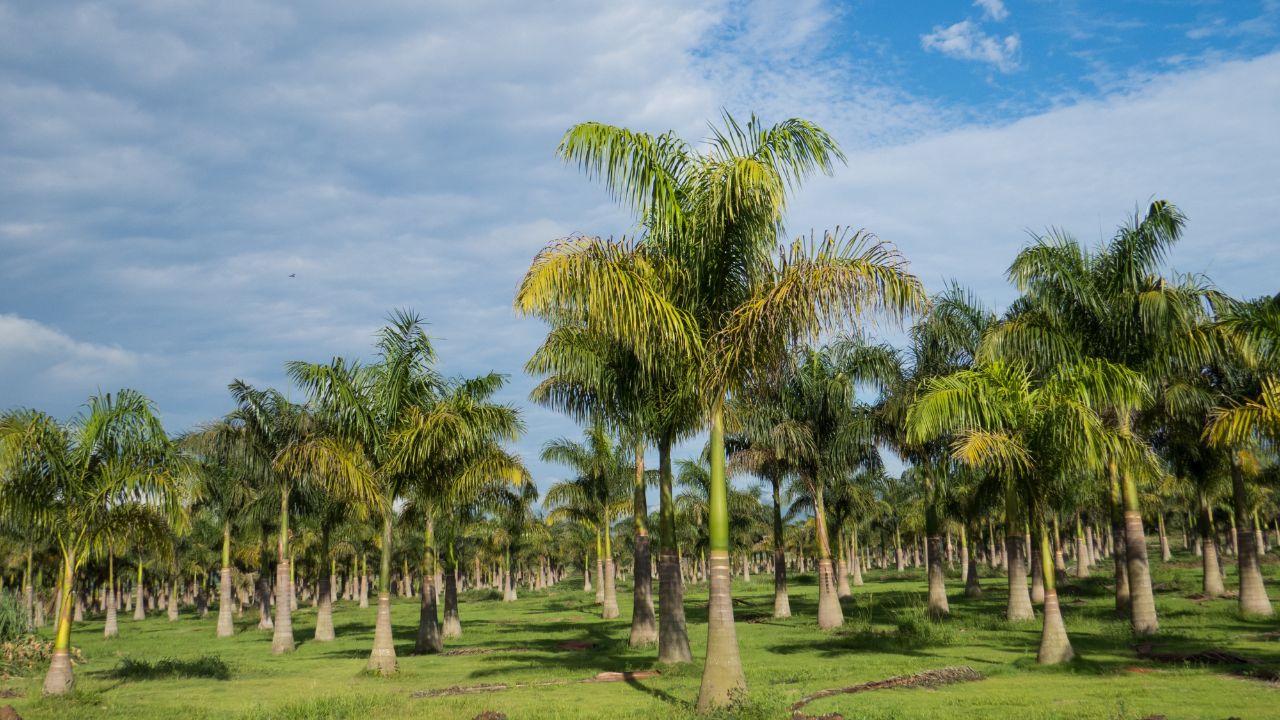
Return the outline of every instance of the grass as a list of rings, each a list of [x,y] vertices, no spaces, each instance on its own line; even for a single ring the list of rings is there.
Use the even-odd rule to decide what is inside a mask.
[[[569,581],[550,592],[524,592],[513,606],[486,594],[463,594],[464,638],[446,643],[446,649],[480,651],[443,657],[411,656],[417,616],[416,600],[397,600],[393,610],[400,674],[384,679],[362,673],[372,639],[375,610],[341,602],[335,613],[336,642],[311,641],[316,611],[306,606],[293,615],[298,648],[292,655],[271,656],[269,632],[258,631],[248,612],[238,620],[236,636],[215,640],[215,614],[201,621],[188,611],[172,624],[160,612],[141,622],[121,617],[119,639],[103,640],[100,619],[76,625],[72,643],[84,651],[73,695],[52,700],[40,697],[41,674],[1,681],[0,688],[18,695],[4,700],[26,718],[224,718],[333,719],[378,717],[471,718],[488,709],[515,718],[692,718],[705,642],[705,585],[688,588],[687,609],[695,662],[692,667],[662,669],[660,676],[622,682],[581,683],[600,672],[656,669],[654,651],[629,649],[629,585],[619,590],[622,619],[604,622],[580,584]],[[923,574],[869,571],[866,584],[844,603],[846,627],[830,633],[816,629],[816,586],[812,575],[792,578],[792,619],[773,621],[770,575],[735,583],[737,630],[750,691],[747,702],[721,718],[788,718],[787,705],[814,691],[956,665],[969,665],[987,679],[933,689],[903,689],[825,698],[805,707],[808,714],[840,713],[846,718],[1145,718],[1156,714],[1174,718],[1274,717],[1280,696],[1277,686],[1235,674],[1240,668],[1164,664],[1138,659],[1125,621],[1115,617],[1103,565],[1095,578],[1068,581],[1062,592],[1067,628],[1080,659],[1064,667],[1040,668],[1034,662],[1040,623],[1008,624],[1003,619],[1003,579],[984,576],[982,598],[966,599],[956,573],[947,578],[952,618],[939,624],[925,617]],[[1257,661],[1250,671],[1280,671],[1280,642],[1274,639],[1277,621],[1240,618],[1233,600],[1197,601],[1199,564],[1183,553],[1170,564],[1153,563],[1162,634],[1152,642],[1161,654],[1188,653],[1211,648],[1227,650]],[[413,692],[500,683],[522,687],[483,693],[414,699]],[[567,640],[591,642],[587,650],[560,649]],[[1269,558],[1265,575],[1276,585],[1279,566]]]

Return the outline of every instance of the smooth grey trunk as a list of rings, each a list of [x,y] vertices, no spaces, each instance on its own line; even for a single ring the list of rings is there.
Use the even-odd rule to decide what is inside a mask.
[[[930,616],[936,618],[948,617],[950,613],[945,584],[945,569],[943,565],[942,548],[942,539],[936,535],[931,535],[926,539],[927,570],[928,580],[927,611]]]
[[[330,574],[321,572],[319,582],[317,605],[317,618],[314,636],[315,641],[326,642],[332,641],[336,638],[333,622],[333,580]]]
[[[1033,620],[1035,616],[1028,589],[1026,568],[1023,557],[1024,539],[1020,534],[1011,534],[1006,537],[1005,545],[1007,561],[1008,597],[1006,617],[1010,621],[1022,621]]]
[[[660,549],[658,568],[659,578],[659,648],[658,659],[660,663],[669,664],[691,662],[692,658],[689,642],[683,602],[683,583],[680,576],[681,568],[679,559],[674,550]]]
[[[234,627],[232,615],[232,573],[230,567],[224,567],[220,569],[218,615],[216,637],[230,637],[234,635]]]
[[[109,583],[105,589],[104,604],[105,604],[106,616],[104,627],[104,637],[109,638],[118,637],[119,633],[115,593]]]
[[[843,612],[839,600],[833,563],[830,559],[825,558],[818,561],[819,588],[818,599],[818,625],[821,630],[833,629],[843,625]]]
[[[709,567],[708,636],[703,675],[696,707],[698,712],[705,713],[730,705],[746,687],[736,635],[731,593],[731,570],[728,552],[724,550],[709,550]],[[829,583],[831,568],[830,561],[826,559],[827,574]]]
[[[291,589],[290,560],[287,555],[279,559],[276,570],[275,593],[275,614],[273,630],[272,649],[273,654],[281,654],[291,652],[295,649],[295,642],[292,629],[291,606]]]
[[[415,644],[415,654],[435,654],[443,651],[443,646],[438,621],[436,590],[435,584],[431,578],[424,574],[422,580],[422,586],[419,623]]]
[[[603,619],[616,619],[620,614],[617,601],[615,573],[616,569],[612,557],[605,557],[603,567],[603,581],[604,595],[601,615]]]
[[[1236,515],[1242,525],[1239,532],[1237,562],[1239,581],[1238,607],[1242,614],[1257,616],[1272,616],[1273,610],[1264,583],[1260,567],[1256,544],[1256,533],[1246,526],[1252,516],[1248,513],[1246,491],[1242,471],[1237,460],[1232,465],[1232,475],[1233,497]]]
[[[451,568],[444,576],[444,619],[442,633],[444,638],[458,638],[462,636],[462,630],[458,605],[458,594],[456,568]]]
[[[652,597],[652,588],[650,538],[645,534],[635,537],[634,560],[633,615],[629,640],[629,647],[643,647],[655,644],[658,639],[657,621],[654,612]]]

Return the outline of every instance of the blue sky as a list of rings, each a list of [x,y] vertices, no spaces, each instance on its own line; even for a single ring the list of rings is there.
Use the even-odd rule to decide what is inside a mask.
[[[1094,242],[1152,197],[1170,198],[1190,215],[1188,234],[1172,259],[1178,270],[1207,273],[1232,294],[1251,296],[1277,291],[1280,190],[1280,1],[1100,2],[684,2],[680,1],[523,3],[494,0],[451,4],[410,0],[280,3],[253,0],[128,2],[0,2],[0,404],[34,406],[67,417],[95,390],[134,386],[154,398],[175,432],[227,411],[230,379],[283,386],[283,361],[363,355],[390,308],[410,307],[427,316],[449,373],[500,371],[513,376],[505,399],[522,404],[531,382],[520,370],[543,329],[509,310],[513,289],[536,250],[569,233],[621,234],[630,224],[599,188],[553,158],[556,141],[571,123],[592,119],[698,139],[720,111],[812,119],[832,131],[850,156],[848,166],[803,188],[792,207],[789,233],[853,224],[896,243],[931,288],[955,277],[996,305],[1012,299],[1002,271],[1029,231],[1055,224]],[[577,431],[563,417],[528,407],[529,434],[519,447],[543,483],[559,472],[535,461],[542,441]]]

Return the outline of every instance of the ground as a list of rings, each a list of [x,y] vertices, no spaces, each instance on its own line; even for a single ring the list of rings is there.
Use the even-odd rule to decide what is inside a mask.
[[[446,643],[448,656],[411,656],[418,611],[416,600],[397,600],[393,609],[400,673],[389,680],[364,674],[376,610],[342,602],[335,614],[337,642],[312,642],[315,610],[305,606],[293,615],[297,652],[272,657],[270,632],[257,630],[249,613],[238,620],[235,638],[216,640],[214,613],[202,620],[188,612],[171,624],[161,611],[142,622],[121,617],[119,639],[103,640],[101,620],[75,625],[72,643],[83,651],[75,694],[66,698],[40,698],[41,673],[0,682],[22,718],[365,718],[370,717],[471,718],[490,710],[513,718],[642,718],[693,717],[705,640],[705,586],[690,586],[686,600],[695,665],[674,670],[656,667],[654,650],[629,650],[630,592],[625,583],[619,589],[621,619],[603,622],[579,578],[548,592],[523,592],[515,604],[502,603],[496,595],[466,593],[461,608],[465,637]],[[816,628],[816,586],[812,575],[792,579],[792,619],[772,621],[771,577],[764,574],[734,585],[737,628],[750,694],[747,703],[724,717],[789,718],[789,704],[819,690],[951,666],[970,666],[985,679],[930,689],[890,689],[821,699],[804,708],[809,715],[839,714],[846,718],[1174,718],[1280,717],[1280,687],[1258,677],[1280,671],[1279,622],[1239,618],[1234,600],[1197,601],[1199,561],[1183,553],[1171,564],[1153,563],[1162,632],[1146,650],[1168,657],[1216,648],[1249,659],[1255,664],[1210,666],[1142,659],[1125,621],[1115,617],[1104,564],[1093,579],[1069,582],[1063,590],[1066,624],[1080,659],[1066,666],[1042,669],[1034,664],[1040,622],[1012,626],[1003,620],[1003,579],[983,576],[984,597],[965,599],[956,571],[947,578],[952,619],[937,624],[924,619],[924,574],[872,571],[844,604],[846,627],[826,633]],[[414,698],[414,692],[498,684],[522,686],[458,695]],[[661,674],[617,682],[582,682],[602,672],[659,670]],[[1279,565],[1267,564],[1267,579],[1280,589]]]

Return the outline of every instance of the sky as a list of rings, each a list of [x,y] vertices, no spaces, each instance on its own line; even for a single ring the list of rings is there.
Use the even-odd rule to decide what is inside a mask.
[[[1030,234],[1056,226],[1094,244],[1156,197],[1172,200],[1190,217],[1186,235],[1170,260],[1177,271],[1205,273],[1230,294],[1251,298],[1280,288],[1280,0],[1073,0],[690,2],[684,0],[520,2],[161,0],[109,3],[0,1],[0,408],[28,406],[69,418],[93,392],[135,387],[154,399],[169,430],[179,432],[229,412],[231,379],[285,388],[284,361],[369,356],[374,334],[393,308],[411,308],[427,319],[446,373],[467,376],[495,370],[511,377],[501,399],[523,407],[529,432],[517,446],[542,487],[565,472],[537,460],[544,441],[579,432],[569,420],[526,402],[533,381],[521,369],[546,327],[511,311],[514,289],[537,250],[566,234],[628,234],[633,222],[597,184],[555,158],[555,145],[569,125],[590,120],[700,140],[723,111],[773,122],[801,116],[831,131],[849,158],[846,166],[799,189],[785,223],[791,236],[843,226],[866,229],[895,244],[931,289],[956,279],[997,308],[1014,298],[1003,271]]]

